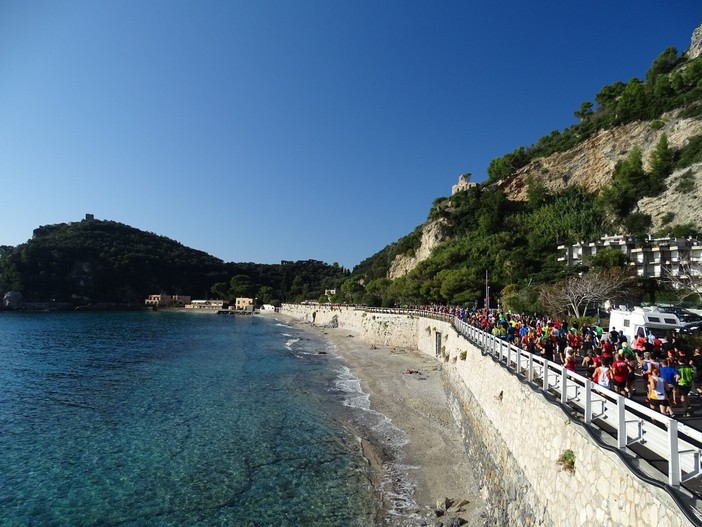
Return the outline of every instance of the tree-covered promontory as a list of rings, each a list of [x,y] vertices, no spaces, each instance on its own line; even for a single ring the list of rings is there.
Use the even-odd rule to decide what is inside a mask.
[[[21,293],[27,302],[54,301],[78,306],[105,303],[142,306],[147,295],[160,293],[188,295],[194,298],[221,298],[232,301],[237,294],[242,293],[267,301],[288,301],[317,300],[326,290],[339,287],[349,273],[341,267],[313,260],[283,262],[279,264],[227,263],[204,252],[187,247],[177,241],[116,222],[89,218],[82,221],[43,226],[36,228],[31,239],[16,247],[0,246],[0,293],[15,291]],[[244,289],[234,287],[243,281],[248,285]]]

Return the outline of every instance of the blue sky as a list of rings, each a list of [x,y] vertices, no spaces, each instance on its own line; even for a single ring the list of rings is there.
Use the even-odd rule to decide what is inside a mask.
[[[448,195],[459,175],[468,171],[481,182],[491,160],[574,122],[573,113],[607,84],[643,76],[655,57],[670,45],[684,52],[694,29],[702,23],[700,0],[536,1],[293,0],[207,1],[90,0],[48,1],[1,0],[0,11],[0,244],[15,245],[25,242],[37,226],[79,220],[87,213],[164,235],[228,261],[274,263],[281,260],[318,259],[350,268],[423,223],[434,198]]]

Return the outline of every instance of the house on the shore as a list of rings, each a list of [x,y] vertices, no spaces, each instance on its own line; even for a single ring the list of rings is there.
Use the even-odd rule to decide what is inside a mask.
[[[160,307],[184,307],[191,302],[191,297],[186,295],[153,294],[148,296],[145,302],[145,306]]]
[[[223,300],[192,300],[190,303],[183,306],[187,309],[198,310],[221,310],[225,308],[225,304]]]
[[[243,311],[248,310],[253,311],[254,298],[238,297],[235,300],[235,309]]]

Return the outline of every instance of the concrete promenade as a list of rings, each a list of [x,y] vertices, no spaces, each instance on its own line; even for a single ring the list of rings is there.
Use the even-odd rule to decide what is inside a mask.
[[[355,309],[345,306],[308,306],[286,305],[281,311],[300,320],[353,332],[367,343],[413,349],[440,362],[449,380],[447,387],[455,396],[452,407],[455,419],[460,424],[469,458],[481,475],[490,517],[499,525],[614,525],[649,526],[701,525],[696,486],[700,476],[695,471],[694,458],[699,462],[699,447],[690,450],[688,433],[698,436],[699,418],[689,419],[696,428],[663,417],[648,408],[612,394],[600,395],[582,375],[567,373],[555,363],[542,364],[475,328],[459,328],[454,318],[426,313]],[[564,471],[557,461],[570,451],[576,460],[574,472]],[[653,448],[676,454],[670,459],[652,454],[646,463],[646,450]],[[695,408],[702,407],[702,402],[694,401]],[[583,414],[583,404],[589,405]]]

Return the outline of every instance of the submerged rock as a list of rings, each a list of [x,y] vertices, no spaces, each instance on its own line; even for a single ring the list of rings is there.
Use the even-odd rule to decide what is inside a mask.
[[[22,293],[15,291],[8,291],[4,296],[2,302],[2,307],[9,309],[17,309],[21,308],[24,302]]]
[[[338,328],[338,315],[334,315],[330,321],[322,327],[329,328]]]

